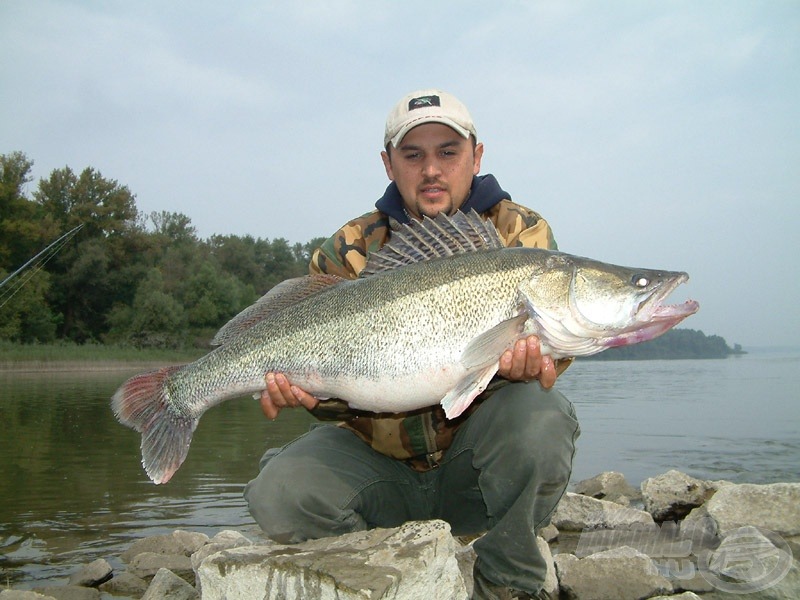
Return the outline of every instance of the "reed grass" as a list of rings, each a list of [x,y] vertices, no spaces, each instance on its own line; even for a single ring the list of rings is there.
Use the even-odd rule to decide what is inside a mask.
[[[182,362],[195,360],[207,352],[196,348],[182,349],[140,349],[128,346],[103,345],[99,344],[17,344],[6,341],[0,341],[0,362],[90,362],[114,361],[135,362]]]

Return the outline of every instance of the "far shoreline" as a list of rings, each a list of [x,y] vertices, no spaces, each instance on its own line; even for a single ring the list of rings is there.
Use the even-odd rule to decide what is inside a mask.
[[[32,360],[6,361],[0,362],[0,373],[57,373],[80,372],[105,372],[147,370],[156,369],[171,365],[182,364],[182,361],[178,360],[172,362],[168,361],[107,359],[87,359],[85,360]]]

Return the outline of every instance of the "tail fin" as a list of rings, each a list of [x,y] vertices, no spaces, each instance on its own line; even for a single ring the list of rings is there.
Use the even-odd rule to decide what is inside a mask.
[[[142,464],[149,478],[156,484],[167,483],[185,460],[198,419],[178,414],[174,410],[166,395],[165,385],[171,374],[180,367],[173,366],[135,376],[126,381],[117,391],[112,398],[112,409],[119,421],[142,434],[141,446]]]

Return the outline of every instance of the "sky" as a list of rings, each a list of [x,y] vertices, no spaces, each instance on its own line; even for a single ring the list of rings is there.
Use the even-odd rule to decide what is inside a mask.
[[[28,194],[55,168],[92,169],[130,189],[142,214],[165,211],[187,215],[201,238],[226,234],[303,242],[331,234],[348,220],[370,210],[388,183],[380,158],[385,116],[399,99],[413,90],[434,87],[452,92],[469,107],[485,150],[481,172],[494,174],[513,199],[541,213],[552,226],[561,251],[628,266],[687,271],[692,278],[671,296],[678,303],[690,297],[700,302],[700,311],[681,325],[745,346],[800,345],[800,267],[800,3],[796,0],[584,1],[443,1],[333,0],[218,2],[0,0],[0,154],[21,151],[35,162]]]

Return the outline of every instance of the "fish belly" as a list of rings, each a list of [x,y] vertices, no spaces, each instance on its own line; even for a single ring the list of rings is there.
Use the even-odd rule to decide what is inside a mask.
[[[353,409],[380,413],[389,412],[405,412],[419,409],[434,405],[447,395],[468,372],[464,368],[454,365],[446,365],[394,376],[364,377],[343,375],[323,381],[313,376],[296,376],[298,386],[307,389],[320,399],[331,398],[346,398],[349,406]]]

